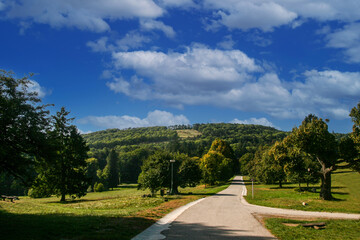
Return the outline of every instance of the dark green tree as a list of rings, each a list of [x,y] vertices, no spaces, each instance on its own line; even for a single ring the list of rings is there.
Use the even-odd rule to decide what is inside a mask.
[[[181,163],[179,170],[180,186],[183,187],[187,187],[185,186],[191,187],[195,187],[200,182],[202,177],[202,173],[200,167],[200,158],[196,157],[191,158],[186,156],[186,157]]]
[[[34,186],[35,188],[41,186],[47,186],[47,191],[62,197],[61,198],[60,202],[65,202],[65,195],[75,196],[80,198],[86,194],[89,184],[89,180],[86,176],[86,163],[88,147],[75,126],[69,123],[73,120],[66,117],[70,114],[63,108],[53,117],[53,129],[49,132],[50,140],[52,145],[51,152],[52,152],[51,159],[45,162],[37,168],[39,174]]]
[[[21,180],[24,184],[29,186],[36,175],[34,175],[34,166],[37,160],[48,154],[48,141],[46,131],[50,128],[49,117],[49,113],[46,109],[47,105],[41,105],[41,101],[38,97],[36,92],[31,92],[29,87],[32,83],[27,77],[19,79],[14,78],[12,73],[0,69],[0,173],[6,172]]]
[[[119,177],[118,160],[118,156],[114,149],[112,150],[111,150],[107,158],[107,164],[104,169],[104,171],[107,177],[107,185],[108,187],[113,189],[113,188],[118,186],[119,182]]]

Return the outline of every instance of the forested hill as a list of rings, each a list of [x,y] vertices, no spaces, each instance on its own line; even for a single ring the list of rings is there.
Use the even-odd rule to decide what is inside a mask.
[[[260,145],[271,145],[277,140],[283,139],[288,133],[277,130],[273,128],[255,125],[230,124],[221,123],[217,124],[195,124],[191,126],[154,127],[127,129],[124,130],[114,129],[105,130],[83,135],[90,148],[89,156],[92,160],[94,180],[102,174],[98,175],[106,170],[106,165],[110,158],[113,149],[116,153],[121,178],[121,182],[137,182],[143,162],[159,148],[171,153],[184,153],[191,157],[197,157],[201,158],[209,149],[213,141],[217,138],[225,140],[229,143],[234,152],[234,156],[237,160],[244,154],[248,152],[255,152]]]
[[[214,124],[196,124],[189,126],[155,127],[137,128],[121,130],[117,129],[110,129],[83,135],[91,149],[101,149],[106,148],[111,149],[116,148],[118,151],[126,146],[141,145],[160,145],[167,148],[171,151],[177,151],[186,153],[193,156],[199,156],[209,147],[214,139],[219,138],[226,140],[233,148],[237,156],[245,152],[255,150],[259,145],[270,144],[285,137],[287,133],[273,128],[257,125],[232,124],[222,123]]]

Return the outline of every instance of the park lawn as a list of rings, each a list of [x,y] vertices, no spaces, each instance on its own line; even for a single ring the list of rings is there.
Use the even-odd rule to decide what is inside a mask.
[[[211,187],[198,186],[194,188],[179,189],[182,194],[178,195],[162,197],[158,196],[153,198],[143,197],[141,196],[150,192],[137,190],[136,184],[130,184],[119,187],[113,190],[99,193],[89,193],[84,197],[79,200],[69,201],[66,203],[60,203],[58,198],[54,197],[38,199],[33,199],[26,197],[22,197],[14,203],[0,201],[0,231],[2,238],[11,239],[130,239],[148,227],[162,217],[174,209],[190,202],[206,196],[211,195],[224,189],[230,185],[228,184]]]
[[[348,170],[341,170],[335,171],[332,175],[332,193],[335,200],[331,201],[327,201],[319,199],[320,184],[315,185],[311,185],[311,188],[315,187],[317,191],[316,193],[309,191],[299,192],[295,190],[298,189],[298,184],[284,184],[282,189],[277,186],[279,185],[274,185],[254,184],[254,199],[252,199],[251,184],[248,177],[245,177],[245,181],[248,192],[248,196],[245,197],[248,202],[252,204],[272,207],[293,209],[311,211],[343,212],[346,213],[360,213],[360,175],[357,171]],[[304,202],[308,204],[305,206],[301,205]],[[306,188],[305,183],[301,187]]]
[[[265,224],[268,229],[279,239],[287,240],[290,239],[294,239],[298,240],[303,239],[331,240],[356,239],[360,239],[360,221],[354,220],[325,220],[319,219],[315,221],[304,221],[276,218],[270,218],[265,220]],[[316,229],[307,227],[299,226],[287,226],[282,223],[311,223],[313,222],[325,222],[327,226],[323,229]]]

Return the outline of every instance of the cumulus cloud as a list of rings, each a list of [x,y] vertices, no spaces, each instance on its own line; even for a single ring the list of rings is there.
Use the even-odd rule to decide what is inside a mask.
[[[140,21],[140,23],[141,29],[147,31],[159,30],[163,32],[167,37],[171,38],[175,37],[176,34],[172,27],[164,24],[163,22],[150,19],[146,19],[145,21],[144,19]]]
[[[123,115],[125,116],[89,116],[78,120],[77,122],[80,124],[89,124],[106,129],[104,128],[116,128],[120,129],[141,127],[160,126],[184,125],[190,124],[190,121],[183,115],[174,115],[169,112],[157,110],[148,113],[147,117],[142,119],[138,117]]]
[[[155,18],[160,16],[163,14],[164,10],[153,2],[153,0],[139,0],[135,1],[131,0],[123,0],[119,1],[109,0],[105,0],[101,1],[101,5],[98,0],[79,0],[75,1],[71,0],[20,0],[18,1],[6,1],[5,3],[9,10],[5,13],[5,17],[12,19],[30,20],[37,23],[48,24],[53,27],[57,28],[64,27],[70,27],[97,32],[102,32],[110,30],[110,27],[107,20],[138,18]]]
[[[29,80],[29,83],[27,85],[27,91],[31,93],[35,92],[36,94],[37,92],[38,97],[41,98],[45,97],[48,93],[44,87],[41,87],[39,83],[33,80]]]
[[[214,9],[219,20],[215,21],[215,27],[219,23],[231,29],[238,29],[247,30],[253,28],[257,28],[266,31],[272,31],[274,27],[277,27],[286,24],[290,24],[293,20],[297,18],[297,14],[294,12],[287,9],[278,3],[266,1],[248,1],[242,0],[238,1],[230,0],[221,1],[215,0],[206,0],[204,4],[206,8]]]
[[[346,24],[343,28],[335,30],[334,32],[325,32],[326,36],[327,43],[327,47],[343,49],[344,55],[346,56],[346,60],[350,62],[359,63],[360,61],[360,23],[353,23],[351,24]]]
[[[174,7],[183,8],[194,7],[197,5],[192,1],[194,0],[158,0],[160,6],[162,6],[170,8]]]
[[[274,28],[285,25],[290,25],[297,28],[305,19],[314,19],[322,22],[326,21],[339,20],[343,22],[354,22],[360,20],[360,13],[358,10],[360,7],[360,1],[348,0],[341,1],[335,0],[320,1],[306,0],[289,1],[279,0],[258,0],[254,1],[240,0],[204,0],[203,7],[214,11],[215,15],[210,24],[216,26],[223,25],[231,29],[238,29],[247,30],[253,28],[261,29],[263,31],[272,31]]]
[[[187,49],[185,52],[171,52],[167,53],[150,51],[117,52],[113,54],[114,70],[121,71],[129,69],[136,73],[129,80],[122,77],[115,77],[106,84],[113,91],[139,100],[160,100],[172,106],[182,107],[186,105],[209,105],[237,109],[243,111],[262,112],[278,118],[302,118],[310,113],[319,114],[327,117],[346,118],[349,111],[349,103],[355,104],[360,94],[360,72],[343,72],[332,70],[320,71],[316,70],[306,71],[292,82],[281,80],[277,74],[268,70],[254,59],[250,58],[242,52],[237,50],[215,50],[199,45]]]
[[[235,119],[230,122],[230,123],[241,124],[247,124],[260,125],[267,126],[271,127],[276,128],[268,119],[264,118],[252,118],[245,120],[240,120],[236,118]]]

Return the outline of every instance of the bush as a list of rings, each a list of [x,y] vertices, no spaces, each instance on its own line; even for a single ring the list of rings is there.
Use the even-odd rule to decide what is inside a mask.
[[[32,198],[43,198],[50,197],[51,195],[51,194],[46,192],[40,189],[32,188],[28,190],[28,196]]]
[[[105,189],[104,185],[101,183],[95,183],[94,187],[94,191],[97,192],[103,192]]]

